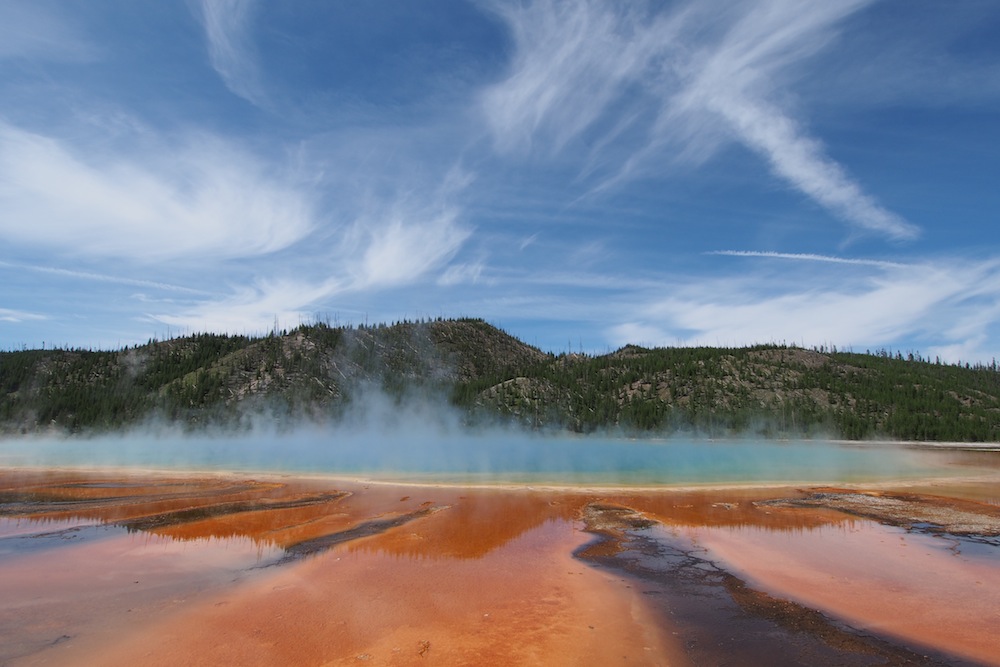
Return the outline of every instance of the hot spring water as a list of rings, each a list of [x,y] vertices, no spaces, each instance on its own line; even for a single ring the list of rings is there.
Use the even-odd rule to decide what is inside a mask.
[[[858,444],[816,440],[806,441],[741,440],[715,441],[679,437],[661,440],[636,440],[590,437],[546,437],[512,433],[467,434],[369,433],[302,430],[295,433],[212,437],[195,435],[128,435],[91,438],[29,438],[0,441],[0,466],[119,468],[322,474],[414,481],[535,484],[648,485],[857,482],[975,474],[975,464],[963,459],[963,451],[912,448],[889,443]]]

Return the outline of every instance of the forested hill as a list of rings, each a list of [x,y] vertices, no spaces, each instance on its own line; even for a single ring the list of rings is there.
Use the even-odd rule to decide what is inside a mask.
[[[752,433],[767,435],[962,441],[1000,441],[1000,376],[995,365],[973,367],[941,364],[887,353],[863,354],[773,346],[734,349],[625,347],[607,355],[547,354],[480,320],[462,319],[337,328],[319,323],[261,337],[204,334],[145,344],[116,351],[38,350],[0,352],[0,431],[9,434],[61,431],[77,433],[110,430],[151,422],[175,423],[191,430],[207,426],[245,427],[251,415],[267,414],[280,427],[340,419],[372,391],[399,401],[432,400],[457,411],[468,425],[509,422],[529,427],[658,435],[681,431],[717,436]]]

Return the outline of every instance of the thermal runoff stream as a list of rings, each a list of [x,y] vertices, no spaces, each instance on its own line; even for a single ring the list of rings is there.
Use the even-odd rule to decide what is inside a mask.
[[[1000,469],[1000,454],[992,447],[789,441],[543,437],[503,432],[423,435],[416,428],[409,433],[313,431],[221,437],[139,434],[100,438],[11,439],[0,443],[0,665],[357,665],[635,665],[1000,665]]]

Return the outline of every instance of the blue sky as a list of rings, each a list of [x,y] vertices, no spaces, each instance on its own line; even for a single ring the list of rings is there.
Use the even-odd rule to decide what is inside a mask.
[[[108,348],[199,331],[258,333],[320,319],[346,324],[444,316],[479,316],[546,350],[602,352],[624,345],[740,345],[770,343],[912,350],[951,361],[990,361],[1000,350],[1000,4],[989,0],[956,2],[745,0],[672,2],[520,1],[355,2],[216,0],[181,2],[9,0],[0,4],[0,349],[62,345]]]

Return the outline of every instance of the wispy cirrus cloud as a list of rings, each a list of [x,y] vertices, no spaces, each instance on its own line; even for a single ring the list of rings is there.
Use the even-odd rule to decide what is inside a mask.
[[[257,9],[257,0],[201,0],[199,7],[200,18],[204,27],[211,64],[230,91],[257,106],[265,108],[269,106],[268,97],[261,82],[252,35],[252,27]]]
[[[172,311],[149,314],[150,319],[189,331],[261,332],[271,329],[276,320],[284,327],[311,320],[316,312],[336,311],[338,302],[348,298],[364,301],[393,290],[413,287],[422,283],[440,284],[439,274],[447,276],[451,285],[473,282],[478,278],[478,270],[470,271],[464,263],[452,268],[449,264],[473,232],[464,222],[462,208],[454,199],[465,183],[464,178],[448,174],[440,188],[417,189],[364,201],[353,219],[345,217],[331,224],[324,241],[317,241],[296,255],[293,266],[278,263],[272,270],[271,277],[255,279],[251,285],[235,284],[225,293],[183,304]]]
[[[508,24],[516,48],[509,76],[485,92],[480,102],[498,148],[503,151],[560,151],[578,140],[591,146],[588,163],[611,162],[599,189],[663,167],[679,159],[703,163],[722,146],[735,140],[761,156],[770,166],[772,173],[853,227],[899,240],[916,238],[919,229],[883,207],[833,158],[796,117],[786,89],[806,60],[834,40],[841,23],[869,4],[871,0],[839,0],[816,6],[785,0],[751,0],[723,5],[690,2],[663,12],[636,3],[617,5],[593,1],[536,0],[526,3],[493,5]]]
[[[1000,261],[960,262],[937,261],[902,264],[862,261],[858,264],[843,257],[841,279],[831,281],[828,276],[817,279],[807,270],[777,274],[745,272],[737,277],[714,277],[693,283],[663,284],[660,291],[670,292],[669,298],[648,295],[633,302],[631,315],[610,329],[609,335],[616,343],[637,342],[658,345],[717,345],[738,346],[772,342],[811,345],[831,344],[858,348],[898,345],[901,340],[919,344],[925,351],[956,362],[959,350],[972,359],[985,353],[980,347],[1000,313]],[[808,261],[828,262],[823,256]],[[774,258],[765,252],[761,258]]]
[[[303,239],[315,226],[309,191],[245,151],[218,138],[203,135],[185,137],[175,146],[161,139],[133,154],[88,155],[59,139],[28,132],[0,121],[0,231],[9,242],[43,247],[65,254],[97,258],[116,257],[143,262],[181,258],[228,258],[257,256],[283,249]]]
[[[356,265],[356,286],[365,288],[389,287],[405,283],[422,276],[432,269],[441,265],[453,256],[471,233],[458,223],[458,211],[446,209],[432,214],[418,221],[409,220],[397,211],[390,214],[382,222],[365,225],[366,246],[360,260]]]
[[[0,4],[0,302],[15,337],[42,340],[130,330],[140,340],[162,323],[181,330],[265,331],[320,312],[366,314],[387,320],[416,312],[483,316],[555,351],[581,334],[592,352],[614,342],[693,343],[791,342],[917,347],[989,359],[1000,335],[998,272],[982,260],[994,251],[991,124],[998,88],[997,10],[987,2],[899,7],[875,0],[632,0],[476,0],[422,12],[390,3],[373,10],[303,2],[293,12],[254,0],[200,0],[142,5],[123,13],[115,2],[87,5],[35,0]],[[885,253],[865,243],[914,239]],[[862,238],[849,258],[837,234]]]
[[[0,321],[15,323],[19,323],[29,320],[43,320],[48,319],[46,315],[19,310],[0,307]]]
[[[116,275],[48,266],[34,265],[28,265],[0,260],[0,267],[22,271],[26,271],[79,280],[92,281],[153,289],[163,291],[205,295],[211,294],[210,292],[203,290],[175,284]]]
[[[299,257],[297,263],[298,277],[281,277],[256,280],[253,285],[233,286],[229,294],[202,299],[169,312],[149,314],[151,319],[189,331],[261,332],[270,330],[276,320],[283,328],[312,320],[316,312],[335,311],[338,298],[377,294],[394,288],[409,287],[432,278],[456,253],[471,232],[458,223],[457,211],[445,210],[430,218],[390,215],[384,219],[359,221],[356,229],[347,234],[356,238],[348,243],[335,246],[327,252]],[[475,280],[478,274],[456,269],[443,271],[453,284]]]
[[[301,323],[311,321],[315,311],[309,309],[315,304],[339,292],[343,288],[336,279],[319,282],[286,278],[259,280],[251,285],[238,286],[228,295],[222,298],[201,301],[174,313],[148,314],[150,319],[190,332],[201,331],[216,331],[234,333],[259,334],[273,329],[276,321],[281,328],[296,326]]]
[[[363,197],[360,208],[335,249],[343,258],[349,277],[348,284],[352,290],[370,290],[391,288],[421,279],[446,265],[473,234],[473,229],[466,224],[464,211],[460,201],[462,194],[474,180],[472,173],[454,166],[442,174],[436,184],[427,174],[400,176],[388,192]],[[420,164],[413,167],[419,172]]]
[[[816,262],[836,264],[844,264],[860,266],[870,266],[884,268],[906,268],[907,264],[896,262],[858,258],[842,257],[809,253],[787,253],[768,251],[755,251],[722,250],[705,253],[711,255],[736,257],[780,259],[797,261]]]
[[[447,287],[459,285],[464,285],[475,284],[483,280],[487,282],[492,282],[489,278],[482,278],[487,265],[484,260],[478,260],[467,263],[463,263],[453,264],[447,267],[441,274],[436,281],[437,285]]]
[[[655,29],[641,27],[647,13],[629,5],[617,6],[599,1],[585,0],[580,2],[539,1],[524,3],[493,2],[489,6],[508,24],[515,47],[509,77],[484,92],[481,103],[498,148],[506,152],[526,151],[531,149],[558,150],[599,121],[627,88],[645,74],[653,58],[662,47],[649,39],[656,36],[669,43],[680,22],[657,20]]]
[[[340,155],[345,146],[334,138],[291,151],[274,150],[271,158],[247,150],[242,144],[203,132],[174,136],[136,125],[110,137],[98,135],[70,139],[28,131],[0,119],[0,231],[11,259],[25,252],[32,261],[0,260],[0,267],[63,279],[130,286],[180,295],[177,299],[144,299],[144,319],[188,331],[269,331],[275,318],[290,325],[310,319],[312,313],[335,311],[343,295],[361,301],[424,282],[433,287],[444,274],[450,286],[476,281],[479,272],[448,267],[473,233],[460,199],[473,176],[458,167],[441,169],[429,162],[400,165],[407,153],[398,146],[369,145],[365,154],[372,163]],[[28,311],[18,302],[3,305]],[[94,269],[104,262],[115,270]],[[50,258],[39,263],[40,252]],[[385,164],[395,165],[388,175]]]

